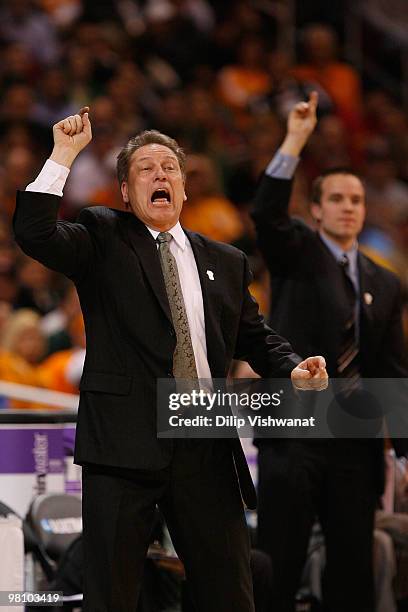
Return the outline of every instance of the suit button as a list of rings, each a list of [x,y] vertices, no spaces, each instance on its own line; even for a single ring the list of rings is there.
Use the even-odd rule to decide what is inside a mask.
[[[173,377],[173,373],[170,371],[167,372],[167,377],[171,377],[172,378]]]
[[[173,327],[170,327],[169,330],[170,336],[174,337],[175,335],[175,331]]]

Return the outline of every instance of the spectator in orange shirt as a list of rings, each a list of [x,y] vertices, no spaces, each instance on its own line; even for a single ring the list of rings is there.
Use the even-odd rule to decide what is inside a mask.
[[[82,373],[85,356],[85,330],[83,318],[80,312],[71,321],[69,325],[69,331],[72,342],[72,348],[56,352],[49,357],[42,363],[41,368],[43,376],[47,378],[47,386],[54,390],[69,393],[77,394],[79,390],[79,383]]]
[[[237,112],[237,116],[243,118],[243,113],[241,112],[246,110],[252,98],[266,93],[270,87],[270,78],[265,65],[265,50],[263,42],[259,37],[248,35],[242,39],[239,46],[237,63],[234,65],[228,65],[221,69],[218,76],[218,90],[222,102]]]
[[[2,336],[0,356],[0,379],[11,382],[39,387],[46,386],[47,380],[38,364],[45,353],[45,341],[40,329],[40,316],[35,312],[29,309],[20,309],[10,316]],[[34,402],[10,400],[10,408],[40,409],[44,407]]]
[[[244,228],[238,212],[232,203],[222,194],[218,182],[214,165],[211,159],[204,155],[195,154],[188,157],[186,169],[188,180],[187,202],[182,211],[181,220],[182,224],[190,230],[202,233],[215,240],[231,243],[239,238],[243,233]]]
[[[321,24],[313,24],[306,27],[303,32],[303,50],[305,57],[305,63],[299,64],[292,69],[293,76],[302,81],[317,81],[330,96],[337,109],[337,113],[349,129],[361,131],[362,127],[362,89],[359,75],[353,67],[337,59],[338,51],[338,42],[336,33],[329,26]]]

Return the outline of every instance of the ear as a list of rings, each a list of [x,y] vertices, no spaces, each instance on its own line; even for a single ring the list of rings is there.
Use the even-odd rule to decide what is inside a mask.
[[[183,196],[183,200],[184,202],[187,201],[187,196],[184,190]]]
[[[310,211],[313,218],[316,222],[320,222],[322,217],[322,212],[320,204],[314,203],[312,203],[310,207]]]
[[[123,181],[121,185],[121,192],[124,204],[125,204],[125,208],[128,209],[130,208],[129,198],[128,189],[128,183],[125,181]]]

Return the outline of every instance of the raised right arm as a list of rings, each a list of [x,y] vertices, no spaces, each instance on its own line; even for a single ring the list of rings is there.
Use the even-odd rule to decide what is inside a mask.
[[[81,223],[70,223],[57,220],[63,185],[68,175],[69,169],[78,154],[90,141],[92,137],[91,126],[88,114],[88,107],[84,107],[77,115],[69,117],[59,122],[53,127],[54,147],[52,154],[37,179],[24,190],[17,193],[17,203],[13,221],[13,227],[16,241],[25,253],[49,267],[73,278],[85,275],[92,259],[95,247],[90,231],[95,223],[95,217],[90,213],[83,210]]]
[[[300,154],[316,124],[317,93],[313,92],[310,97],[309,102],[303,102],[296,105],[292,110],[288,118],[286,136],[278,152],[269,164],[261,178],[255,194],[252,216],[255,222],[259,247],[271,270],[277,269],[282,272],[284,264],[288,263],[290,258],[294,257],[302,246],[303,232],[305,228],[304,224],[291,218],[288,211],[292,185],[292,180]]]

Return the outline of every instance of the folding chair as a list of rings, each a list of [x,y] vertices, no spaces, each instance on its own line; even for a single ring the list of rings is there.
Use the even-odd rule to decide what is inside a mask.
[[[37,496],[33,501],[27,513],[27,521],[32,528],[46,553],[53,562],[53,574],[49,582],[51,587],[58,575],[57,568],[61,560],[70,547],[82,532],[82,507],[81,500],[74,495],[49,493]],[[64,598],[63,610],[71,610],[81,606],[82,594],[70,594]]]
[[[35,497],[27,513],[27,520],[42,544],[46,552],[53,561],[58,562],[70,545],[82,532],[82,523],[81,500],[76,496],[65,494],[57,494],[49,493]]]

